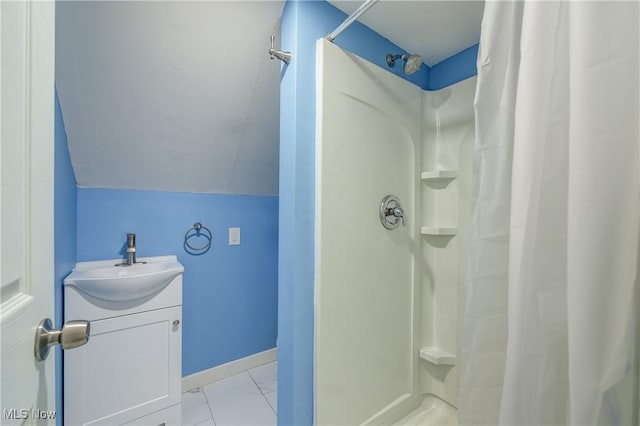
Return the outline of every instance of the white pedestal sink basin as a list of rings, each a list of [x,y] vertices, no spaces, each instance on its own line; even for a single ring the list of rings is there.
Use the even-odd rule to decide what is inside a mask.
[[[79,291],[100,300],[112,302],[132,301],[147,297],[158,292],[168,285],[175,277],[184,272],[184,268],[177,260],[176,256],[157,256],[137,259],[139,263],[129,266],[114,266],[122,262],[122,259],[78,263],[69,276],[65,279],[64,284],[73,287]]]

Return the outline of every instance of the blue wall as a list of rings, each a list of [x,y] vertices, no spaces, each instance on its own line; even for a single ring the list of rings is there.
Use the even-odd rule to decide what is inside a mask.
[[[55,314],[54,327],[59,328],[63,323],[63,294],[62,290],[63,280],[70,272],[76,263],[77,244],[77,191],[76,182],[70,159],[63,119],[56,93],[55,100],[55,116],[54,203],[54,236],[55,240],[54,255],[55,296]],[[56,345],[56,394],[58,395],[56,403],[57,416],[56,421],[58,425],[62,424],[63,393],[62,356],[62,350]]]
[[[476,64],[479,44],[476,44],[433,66],[430,71],[429,85],[424,89],[433,90],[437,90],[448,86],[473,76],[477,75],[477,69]]]
[[[314,259],[315,101],[315,41],[333,31],[347,16],[325,1],[287,1],[282,20],[282,49],[292,51],[293,57],[290,65],[284,67],[281,74],[280,157],[279,280],[278,342],[279,364],[278,424],[283,425],[310,425],[313,421],[313,371]],[[404,51],[360,23],[355,23],[335,40],[336,44],[400,76],[425,89],[431,89],[431,83],[447,86],[475,73],[475,59],[472,54],[461,52],[461,58],[444,61],[431,69],[425,66],[413,76],[406,76],[400,67],[388,68],[384,59],[387,53]],[[431,78],[435,68],[436,78]]]
[[[183,365],[182,372],[184,376],[275,347],[277,328],[277,290],[278,198],[273,196],[254,196],[79,188],[78,193],[78,261],[100,260],[125,257],[123,249],[127,232],[136,232],[137,253],[139,257],[176,254],[185,268],[183,280]],[[203,255],[196,256],[186,253],[183,246],[185,232],[198,221],[213,231],[213,243],[211,249]],[[228,246],[228,227],[241,227],[241,246]],[[201,240],[189,240],[194,245],[200,245]]]

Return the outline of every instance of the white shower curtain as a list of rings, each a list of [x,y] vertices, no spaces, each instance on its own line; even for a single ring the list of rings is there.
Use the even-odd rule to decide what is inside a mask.
[[[623,424],[638,420],[637,365],[633,365],[637,335],[634,329],[638,300],[634,290],[637,278],[640,211],[639,2],[486,2],[478,61],[478,83],[476,95],[476,136],[469,275],[466,285],[461,354],[459,417],[461,424],[539,425],[556,424],[578,425]]]

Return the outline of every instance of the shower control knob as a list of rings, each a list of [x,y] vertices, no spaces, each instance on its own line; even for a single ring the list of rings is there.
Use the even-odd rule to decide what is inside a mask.
[[[178,320],[174,320],[172,324],[177,327],[180,323],[180,321]]]
[[[399,225],[406,226],[406,215],[404,209],[401,207],[400,202],[397,196],[391,194],[384,197],[380,205],[379,214],[382,225],[387,229],[391,230],[396,229]]]

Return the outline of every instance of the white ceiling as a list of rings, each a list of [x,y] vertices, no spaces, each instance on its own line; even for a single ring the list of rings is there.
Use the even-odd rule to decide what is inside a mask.
[[[67,133],[72,162],[79,187],[92,187],[267,195],[278,193],[279,102],[280,61],[271,61],[267,53],[270,35],[278,33],[284,1],[228,2],[58,2],[56,6],[56,82]]]
[[[56,1],[56,83],[65,122],[72,162],[79,187],[93,187],[194,192],[271,195],[278,193],[279,101],[280,62],[270,60],[267,54],[269,35],[278,35],[284,1],[245,1],[177,2],[155,1],[132,2]],[[432,65],[478,42],[483,3],[454,1],[403,1],[381,0],[359,20],[409,52],[419,54]],[[329,1],[349,14],[356,9],[361,1]]]
[[[432,66],[453,55],[477,43],[480,37],[480,27],[485,1],[475,0],[468,1],[448,0],[443,1],[423,0],[381,0],[360,17],[359,21],[412,54],[419,54],[427,65]],[[358,8],[362,2],[350,0],[327,0],[332,4],[349,15]]]

